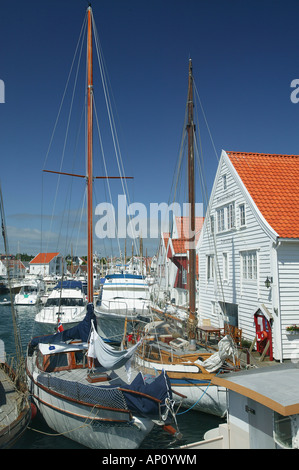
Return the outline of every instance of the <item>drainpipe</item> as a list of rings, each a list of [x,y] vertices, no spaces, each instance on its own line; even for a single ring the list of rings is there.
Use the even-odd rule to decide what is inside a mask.
[[[275,328],[275,332],[276,344],[278,345],[280,352],[279,356],[279,360],[282,364],[283,360],[282,333],[281,322],[281,306],[280,302],[279,279],[278,256],[278,250],[281,244],[281,240],[280,242],[278,238],[272,245],[273,249],[272,248],[273,272],[274,285],[272,288],[275,286],[275,291],[273,296],[272,294],[272,308],[276,324],[278,324],[278,329]]]

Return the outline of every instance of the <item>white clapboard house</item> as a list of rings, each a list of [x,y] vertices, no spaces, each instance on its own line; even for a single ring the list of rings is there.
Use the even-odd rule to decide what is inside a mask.
[[[66,264],[59,252],[55,252],[51,253],[40,253],[33,258],[30,262],[29,267],[30,265],[30,274],[34,275],[43,276],[62,276],[63,273],[66,272]]]
[[[225,322],[242,329],[242,336],[250,341],[256,340],[256,347],[267,348],[267,354],[277,361],[283,361],[289,359],[299,360],[299,331],[290,331],[296,324],[299,330],[299,156],[250,153],[222,151],[210,198],[209,205],[198,246],[199,260],[199,323],[203,317],[209,319],[212,325],[223,327]]]

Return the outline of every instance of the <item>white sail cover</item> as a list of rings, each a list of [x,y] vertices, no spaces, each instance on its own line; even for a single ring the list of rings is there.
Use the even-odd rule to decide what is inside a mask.
[[[90,342],[88,352],[87,354],[89,357],[96,358],[103,367],[107,369],[117,369],[121,367],[127,363],[131,359],[137,348],[140,345],[141,341],[137,342],[134,346],[126,350],[116,350],[108,344],[103,341],[96,331],[92,321],[92,329],[90,337]]]
[[[220,368],[227,358],[234,354],[234,347],[231,339],[229,336],[225,336],[218,344],[218,351],[204,361],[196,361],[202,366],[210,373],[214,372]]]

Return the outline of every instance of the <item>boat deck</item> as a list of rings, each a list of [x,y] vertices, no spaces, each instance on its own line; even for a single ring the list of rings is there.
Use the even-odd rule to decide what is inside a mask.
[[[5,427],[11,424],[18,418],[19,412],[23,397],[21,393],[16,389],[14,384],[4,371],[0,367],[0,430]]]
[[[117,387],[121,387],[124,385],[130,384],[137,374],[136,371],[132,371],[131,377],[130,378],[131,380],[128,379],[128,375],[124,366],[115,371],[106,369],[102,367],[96,367],[94,370],[94,375],[95,377],[100,374],[107,374],[108,380],[92,383],[92,385],[100,387],[109,387],[113,386]],[[83,368],[81,369],[76,369],[61,371],[52,373],[50,374],[64,380],[75,381],[84,384],[88,384],[88,368]]]

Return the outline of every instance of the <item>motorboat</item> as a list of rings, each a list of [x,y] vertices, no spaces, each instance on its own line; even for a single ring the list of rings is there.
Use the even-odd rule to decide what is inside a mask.
[[[38,281],[31,281],[31,282],[22,286],[20,290],[16,295],[15,293],[14,304],[17,306],[24,306],[35,305],[39,303],[40,299],[40,293],[41,283]]]
[[[66,280],[68,281],[59,281],[48,297],[44,305],[35,317],[35,322],[38,323],[44,332],[52,333],[57,330],[58,325],[60,329],[66,329],[75,326],[84,318],[86,311],[87,298],[81,281]]]
[[[149,287],[144,276],[136,274],[122,273],[116,273],[114,274],[109,274],[105,277],[105,281],[101,287],[100,293],[95,308],[96,315],[99,320],[98,325],[98,331],[101,336],[108,339],[116,341],[121,341],[124,333],[124,326],[126,321],[128,334],[134,323],[151,321],[152,317],[150,309],[150,294]]]

